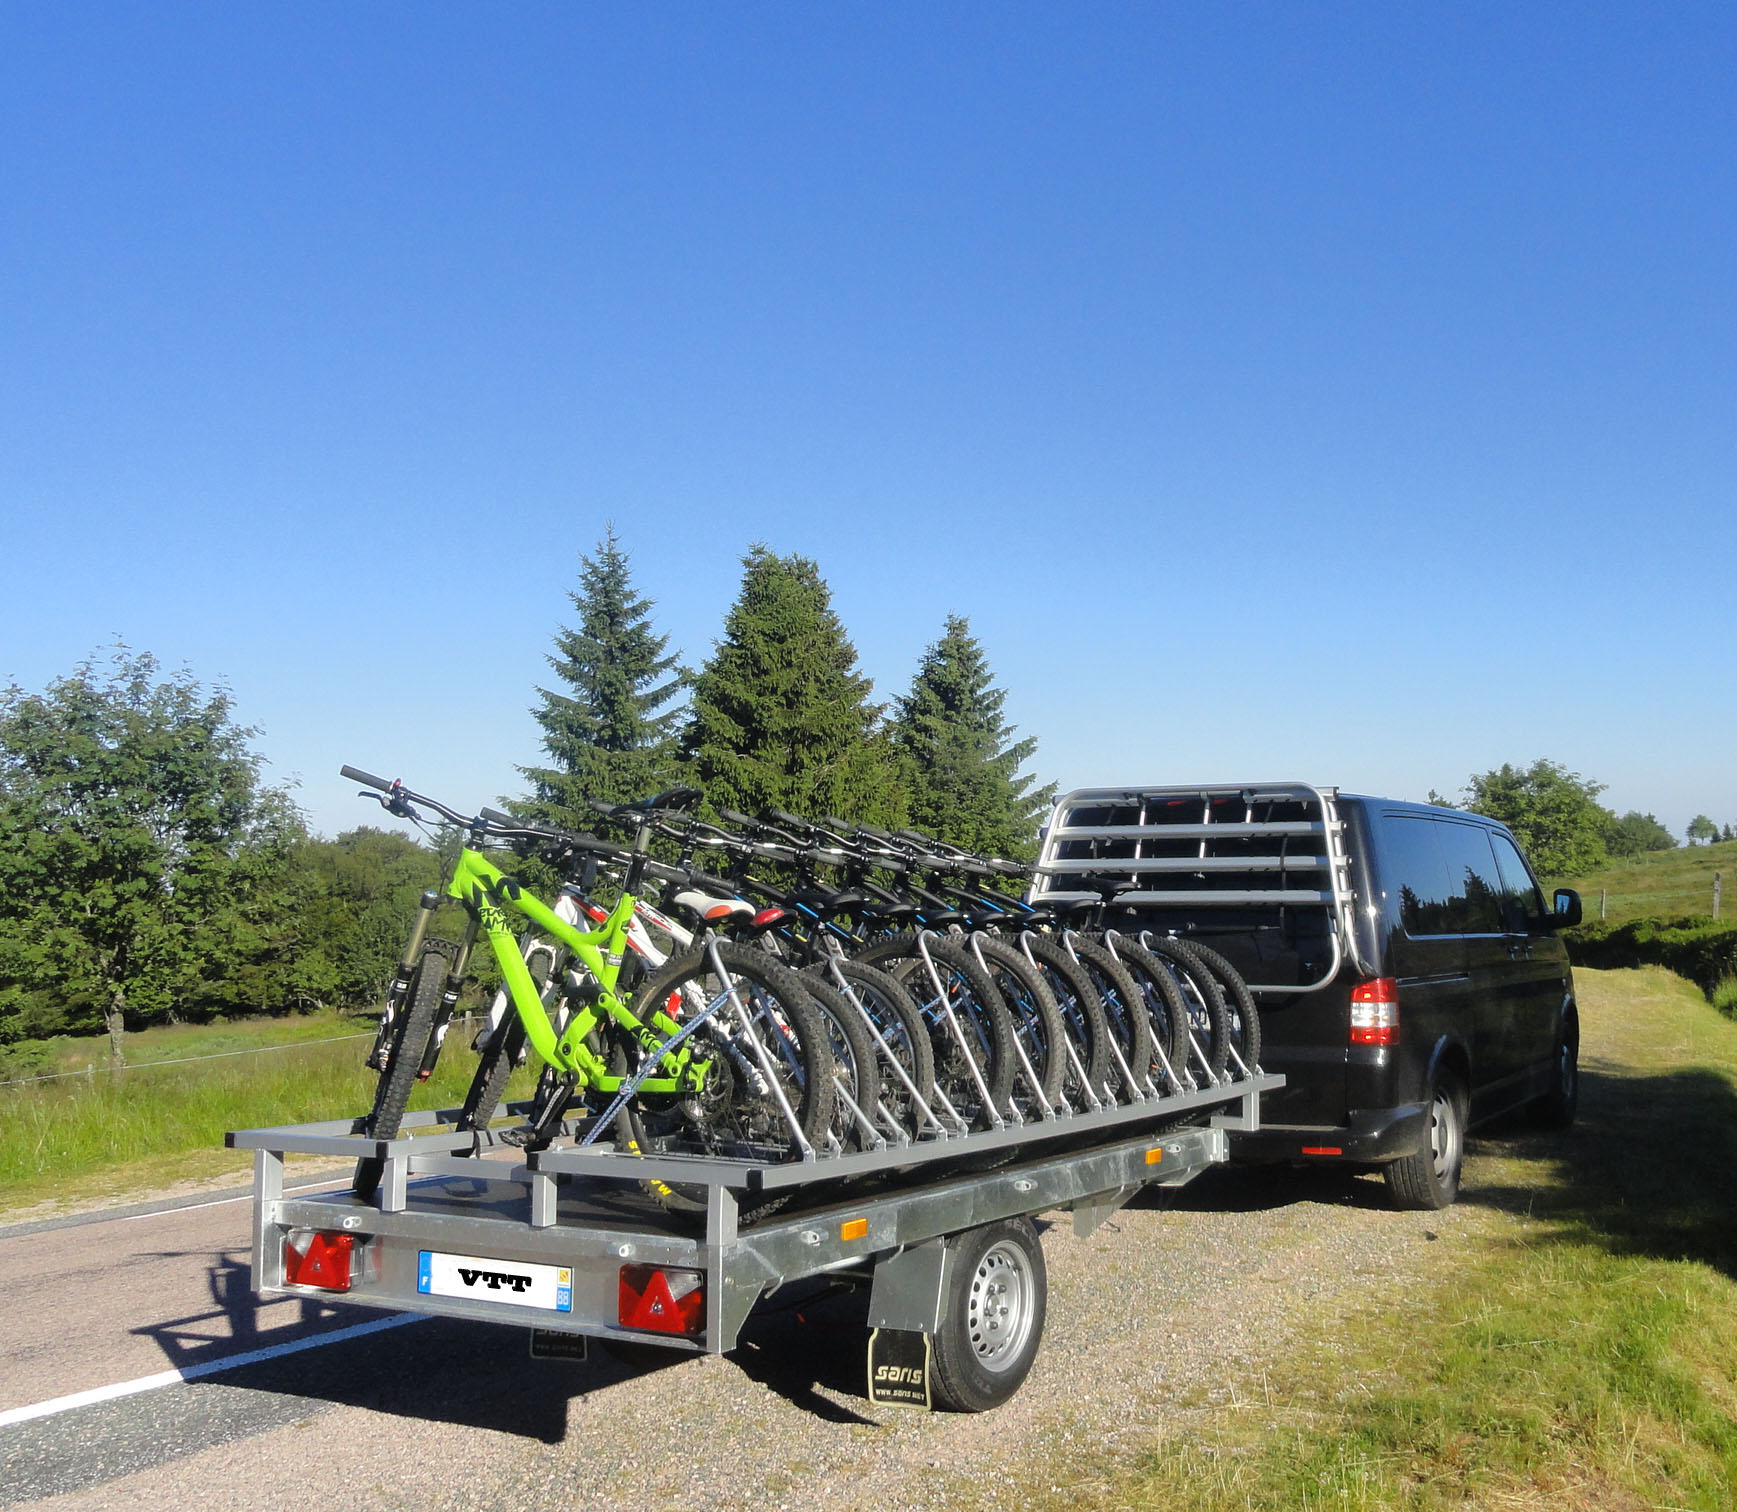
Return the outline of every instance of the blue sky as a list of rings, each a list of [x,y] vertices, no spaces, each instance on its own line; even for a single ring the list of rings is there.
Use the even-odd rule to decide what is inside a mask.
[[[816,558],[880,697],[900,693],[949,612],[971,618],[1044,777],[1070,785],[1293,777],[1403,796],[1457,790],[1471,772],[1546,755],[1607,784],[1612,806],[1737,822],[1732,565],[1737,558],[1737,12],[1709,5],[997,5],[9,6],[0,11],[0,524],[14,587],[0,602],[0,678],[36,688],[117,638],[231,688],[266,757],[326,833],[368,818],[335,770],[348,760],[470,807],[521,790],[514,768],[539,757],[530,709],[580,561],[613,519],[671,642],[694,664],[707,657],[753,541]]]

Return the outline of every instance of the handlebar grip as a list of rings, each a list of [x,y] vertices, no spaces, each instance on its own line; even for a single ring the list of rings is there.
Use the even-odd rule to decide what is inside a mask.
[[[730,823],[747,827],[757,826],[758,821],[743,813],[727,808],[718,809],[721,818]]]
[[[481,817],[493,823],[516,827],[530,827],[528,821],[521,820],[492,808],[484,807],[479,811]]]
[[[779,809],[770,809],[767,816],[781,825],[804,829],[812,828],[810,822],[795,815]]]
[[[624,806],[594,797],[587,797],[586,802],[593,810],[606,816],[615,816]]]
[[[340,775],[349,780],[358,782],[384,792],[390,792],[394,784],[354,767],[345,764],[340,770]]]

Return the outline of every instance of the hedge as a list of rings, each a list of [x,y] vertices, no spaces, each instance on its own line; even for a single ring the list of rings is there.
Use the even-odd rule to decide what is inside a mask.
[[[1737,924],[1704,916],[1672,920],[1640,919],[1618,924],[1591,922],[1566,933],[1564,937],[1572,964],[1598,969],[1660,965],[1696,983],[1711,999],[1722,980],[1737,978]]]

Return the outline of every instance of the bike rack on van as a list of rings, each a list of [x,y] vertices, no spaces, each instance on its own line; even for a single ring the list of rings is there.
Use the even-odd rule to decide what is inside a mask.
[[[1103,887],[1080,888],[1073,879],[1131,880],[1135,886],[1114,892],[1113,907],[1237,908],[1265,906],[1322,908],[1329,912],[1332,959],[1318,980],[1305,984],[1247,983],[1255,994],[1303,994],[1322,990],[1334,980],[1347,957],[1364,970],[1357,947],[1351,867],[1336,788],[1281,782],[1200,786],[1096,788],[1074,790],[1058,800],[1047,828],[1029,897],[1032,903],[1077,903],[1106,896]]]

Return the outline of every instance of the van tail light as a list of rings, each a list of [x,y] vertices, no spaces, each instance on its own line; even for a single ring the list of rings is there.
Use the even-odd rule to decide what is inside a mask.
[[[1398,1041],[1399,1027],[1396,979],[1383,977],[1363,982],[1354,987],[1351,994],[1349,1042],[1354,1045],[1390,1046]]]
[[[286,1234],[284,1249],[284,1282],[288,1285],[306,1286],[342,1293],[351,1289],[356,1237],[352,1233],[298,1229]]]
[[[702,1272],[684,1269],[632,1264],[620,1268],[618,1294],[618,1322],[622,1328],[692,1337],[702,1334],[705,1324],[705,1297]]]

